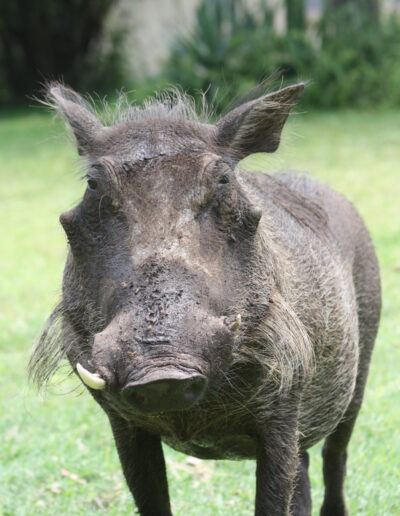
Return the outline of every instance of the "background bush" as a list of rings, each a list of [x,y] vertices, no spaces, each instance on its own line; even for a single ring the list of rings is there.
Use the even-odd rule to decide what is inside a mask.
[[[107,16],[118,0],[35,0],[34,2],[0,1],[0,103],[20,101],[26,100],[26,95],[32,95],[46,79],[63,79],[72,86],[79,89],[93,89],[104,92],[117,85],[121,85],[123,67],[122,62],[122,45],[124,30],[119,29],[110,34],[107,44],[103,39],[103,30]]]
[[[195,27],[189,37],[180,37],[173,42],[170,59],[166,63],[164,72],[168,79],[194,94],[199,90],[207,91],[208,98],[215,100],[218,107],[223,110],[233,93],[241,95],[267,77],[280,72],[284,78],[291,81],[300,80],[311,80],[303,99],[303,104],[310,107],[331,108],[347,106],[356,108],[380,105],[400,106],[400,22],[394,15],[389,19],[371,19],[370,12],[359,3],[349,2],[337,8],[327,8],[319,22],[301,29],[303,22],[297,26],[293,23],[284,34],[277,33],[274,26],[272,9],[260,5],[261,15],[250,11],[243,0],[202,0],[197,10]]]
[[[172,83],[195,95],[200,91],[207,91],[207,97],[222,112],[236,95],[240,97],[269,76],[289,81],[308,80],[309,85],[302,99],[302,105],[317,108],[400,106],[400,20],[393,14],[389,17],[379,17],[377,0],[326,0],[322,19],[312,23],[305,15],[305,0],[285,0],[287,28],[284,33],[276,32],[274,13],[265,0],[261,1],[258,10],[250,9],[246,0],[201,0],[196,12],[195,23],[189,35],[176,37],[171,43],[170,54],[161,73],[140,83],[136,81],[133,72],[129,73],[127,52],[136,51],[124,44],[127,27],[116,26],[111,30],[107,21],[119,0],[37,0],[28,5],[24,2],[0,2],[0,103],[23,101],[37,93],[41,83],[48,79],[61,79],[79,91],[95,91],[101,94],[123,87],[135,90],[135,100],[139,100]]]

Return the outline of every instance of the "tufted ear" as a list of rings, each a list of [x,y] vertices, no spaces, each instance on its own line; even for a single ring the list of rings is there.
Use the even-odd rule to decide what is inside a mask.
[[[217,145],[223,147],[230,157],[239,160],[254,152],[274,152],[279,146],[281,133],[290,111],[305,87],[303,82],[282,89],[241,105],[224,116],[216,125],[216,137]]]
[[[48,86],[47,93],[48,104],[59,112],[67,121],[76,139],[79,154],[90,154],[93,149],[95,142],[103,128],[103,126],[91,110],[87,102],[73,90],[59,83],[53,83]]]

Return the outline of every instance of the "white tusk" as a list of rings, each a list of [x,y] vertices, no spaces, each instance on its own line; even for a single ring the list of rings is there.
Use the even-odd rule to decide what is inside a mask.
[[[100,390],[105,389],[106,385],[106,381],[97,373],[92,373],[87,370],[79,363],[77,363],[76,368],[79,375],[83,382],[89,387],[96,390]]]
[[[234,332],[236,332],[239,330],[241,323],[241,316],[242,315],[238,314],[235,320],[229,327],[230,330]]]

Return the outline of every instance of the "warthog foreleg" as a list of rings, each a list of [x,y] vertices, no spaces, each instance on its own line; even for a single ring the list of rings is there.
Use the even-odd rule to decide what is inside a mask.
[[[309,461],[309,457],[307,452],[303,452],[299,457],[299,461],[295,486],[291,503],[291,516],[311,516],[311,510],[312,504],[310,482],[308,473]]]
[[[172,516],[169,499],[165,462],[160,437],[150,434],[144,430],[131,427],[126,421],[110,417],[111,424],[118,452],[128,486],[134,497],[140,516]]]
[[[298,458],[297,427],[297,420],[296,409],[293,413],[287,412],[280,418],[272,423],[265,423],[265,429],[259,436],[257,455],[255,516],[290,516],[290,506],[297,474]]]

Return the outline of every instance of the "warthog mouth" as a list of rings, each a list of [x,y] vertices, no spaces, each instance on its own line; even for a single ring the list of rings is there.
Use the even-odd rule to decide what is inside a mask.
[[[90,371],[78,362],[76,366],[76,370],[83,383],[89,388],[97,391],[106,390],[114,399],[116,407],[120,407],[126,415],[130,414],[135,415],[139,414],[158,415],[166,412],[187,410],[192,407],[203,398],[208,386],[208,379],[203,374],[193,370],[189,371],[170,367],[152,370],[140,378],[135,377],[127,380],[124,386],[115,390],[99,373]]]

